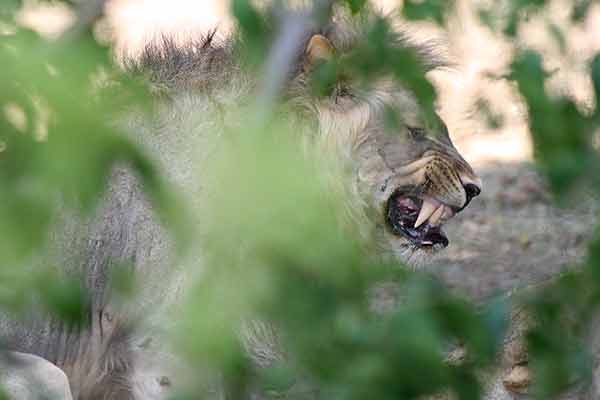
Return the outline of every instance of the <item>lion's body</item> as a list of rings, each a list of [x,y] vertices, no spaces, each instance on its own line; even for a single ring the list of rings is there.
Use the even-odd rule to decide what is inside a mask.
[[[10,318],[5,318],[0,328],[9,345],[16,350],[37,354],[63,368],[69,377],[74,398],[85,399],[161,398],[176,378],[158,368],[149,368],[149,357],[168,364],[160,330],[153,329],[169,323],[166,310],[175,305],[185,288],[186,279],[182,279],[183,265],[188,261],[202,269],[201,245],[184,260],[177,258],[175,241],[161,226],[135,174],[126,166],[116,166],[104,197],[92,219],[65,213],[58,222],[48,250],[52,261],[63,266],[66,274],[80,273],[84,284],[92,295],[89,328],[72,327],[41,315],[28,323],[16,323]],[[239,109],[245,107],[260,82],[241,61],[233,39],[219,43],[210,36],[180,47],[167,40],[148,47],[141,57],[130,63],[131,69],[150,78],[157,97],[151,115],[131,109],[124,123],[131,136],[147,153],[177,192],[182,194],[184,203],[194,209],[205,197],[205,171],[215,147],[229,128],[237,128],[245,122],[239,120]],[[457,209],[468,203],[462,181],[475,175],[448,141],[413,143],[399,135],[398,139],[387,137],[380,119],[387,104],[400,107],[410,125],[419,124],[418,109],[412,94],[382,78],[371,91],[348,96],[341,94],[334,99],[316,100],[306,92],[305,56],[300,53],[296,73],[285,90],[288,103],[309,141],[341,158],[357,177],[347,190],[352,194],[350,207],[359,219],[366,219],[370,208],[379,219],[387,200],[406,184],[422,185],[427,196],[437,196]],[[277,359],[280,355],[275,334],[259,323],[248,327],[249,352],[259,366]],[[380,248],[400,256],[417,257],[414,244],[401,236],[391,234],[382,219],[372,222]],[[132,270],[140,289],[134,298],[121,304],[111,289],[110,277],[114,270]],[[320,33],[340,52],[349,51],[365,32],[347,23]],[[418,51],[427,63],[435,64],[426,46]],[[401,34],[397,44],[406,45],[410,42]]]

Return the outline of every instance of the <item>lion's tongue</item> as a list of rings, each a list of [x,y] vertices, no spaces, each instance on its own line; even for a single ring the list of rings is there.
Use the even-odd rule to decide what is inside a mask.
[[[418,205],[416,204],[414,200],[409,197],[399,197],[397,201],[397,204],[400,209],[405,213],[410,213],[414,212],[416,213],[419,209]]]

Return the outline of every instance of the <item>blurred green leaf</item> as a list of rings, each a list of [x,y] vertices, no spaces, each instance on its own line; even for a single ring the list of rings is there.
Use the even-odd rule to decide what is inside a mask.
[[[576,106],[571,100],[564,98],[552,98],[545,93],[545,79],[547,75],[542,66],[542,60],[538,53],[524,52],[517,57],[512,66],[512,78],[516,80],[520,92],[528,105],[531,129],[535,145],[536,157],[543,171],[548,175],[552,187],[557,194],[566,194],[590,169],[595,157],[591,150],[590,143],[592,126],[588,118],[580,113]]]
[[[294,358],[257,373],[261,386],[276,397],[285,393],[303,376],[316,384],[329,399],[413,399],[450,390],[462,399],[479,399],[483,390],[476,373],[494,362],[508,324],[509,306],[505,299],[494,299],[480,310],[422,274],[399,272],[399,265],[387,265],[367,255],[359,227],[344,222],[346,192],[332,188],[331,181],[344,182],[344,167],[299,150],[308,145],[297,137],[298,130],[309,129],[290,122],[284,109],[272,120],[257,127],[248,116],[256,112],[250,99],[239,99],[240,108],[227,111],[243,128],[226,131],[203,184],[212,195],[201,212],[202,232],[191,234],[190,223],[173,189],[164,182],[158,169],[118,126],[127,110],[146,111],[150,96],[145,86],[115,70],[110,49],[100,46],[86,29],[80,36],[49,42],[27,29],[17,28],[15,34],[3,36],[0,42],[0,200],[0,305],[19,311],[37,294],[51,313],[74,325],[88,323],[89,297],[78,277],[64,277],[42,267],[32,275],[29,263],[43,249],[52,222],[63,206],[91,212],[101,197],[113,165],[124,162],[134,169],[166,226],[175,232],[178,246],[203,241],[202,279],[191,282],[193,289],[183,311],[185,317],[178,329],[183,350],[198,371],[221,372],[229,398],[240,398],[256,377],[239,336],[246,322],[257,317],[276,324],[286,334],[281,339]],[[600,247],[595,239],[583,272],[562,277],[552,288],[530,298],[526,304],[539,322],[528,334],[538,399],[550,398],[574,382],[589,379],[590,361],[580,339],[589,319],[600,303]],[[510,73],[527,105],[537,161],[557,194],[564,195],[579,183],[597,182],[598,154],[589,144],[600,119],[599,106],[592,117],[580,111],[572,99],[548,95],[542,56],[528,50],[517,54]],[[435,110],[436,93],[416,52],[393,45],[399,40],[387,19],[370,19],[367,36],[350,55],[318,66],[311,77],[315,95],[327,96],[348,80],[359,80],[366,86],[385,75],[393,77],[418,97],[430,129],[441,129]],[[232,9],[241,31],[239,45],[253,67],[261,65],[277,31],[277,12],[262,12],[248,0],[233,0]],[[544,0],[515,0],[479,10],[481,22],[512,37],[527,18],[547,4]],[[406,300],[387,315],[374,317],[366,298],[370,287],[390,278],[399,286]],[[443,26],[456,4],[440,0],[404,1],[403,15],[410,20],[429,20]],[[123,295],[136,291],[126,265],[113,268],[113,288]],[[450,343],[462,342],[468,350],[468,358],[456,366],[444,361]],[[0,5],[0,19],[10,22],[22,2],[7,0]],[[489,103],[476,104],[493,128],[503,123]],[[597,100],[600,96],[600,55],[591,62],[591,76]],[[573,19],[583,21],[592,1],[582,0],[573,5]],[[388,130],[397,131],[402,122],[396,110],[387,109]],[[563,50],[569,50],[562,31],[552,24],[547,27]],[[365,8],[366,0],[344,0],[354,14]]]
[[[89,323],[89,314],[90,310],[89,295],[81,286],[81,282],[76,276],[72,277],[66,277],[62,279],[58,279],[54,276],[48,276],[40,279],[40,289],[44,299],[44,303],[48,310],[56,315],[63,321],[69,324],[80,326],[84,326]]]
[[[366,3],[366,0],[345,0],[345,1],[349,6],[352,12],[353,13],[357,13],[362,10]]]
[[[341,71],[342,65],[341,67],[335,59],[324,63],[319,63],[311,74],[311,84],[313,95],[321,97],[331,95],[342,77]]]
[[[440,132],[440,119],[435,112],[435,102],[437,95],[434,87],[425,76],[425,67],[421,58],[413,48],[399,47],[394,44],[399,40],[385,19],[379,18],[371,24],[365,40],[360,43],[355,51],[345,60],[343,68],[347,68],[352,73],[361,77],[367,82],[381,75],[390,74],[409,89],[417,98],[425,119],[432,132]]]
[[[497,31],[499,27],[499,22],[497,17],[491,9],[483,7],[477,9],[477,14],[480,22],[485,26],[493,31]]]
[[[432,20],[440,25],[444,24],[447,11],[453,7],[453,0],[406,0],[403,5],[402,12],[405,17],[410,20]]]
[[[476,110],[483,116],[488,127],[492,130],[496,130],[501,128],[504,124],[504,119],[503,115],[491,109],[491,103],[485,99],[481,98],[476,101],[475,106]]]
[[[594,91],[597,105],[596,104],[595,116],[597,123],[600,122],[600,54],[596,54],[593,59],[591,63],[591,77],[593,84]]]
[[[243,50],[244,58],[251,65],[257,66],[264,62],[268,50],[269,42],[271,37],[268,28],[267,22],[263,16],[253,5],[251,1],[247,0],[233,0],[231,7],[233,14],[240,26],[240,28],[243,33],[243,40],[240,44]]]
[[[110,276],[111,288],[117,296],[123,299],[134,297],[136,287],[135,284],[134,268],[130,265],[122,264],[113,266],[110,270]]]
[[[558,45],[561,52],[561,53],[565,54],[567,47],[566,39],[564,33],[561,28],[557,25],[549,22],[547,25],[547,28],[552,37],[553,37]]]
[[[288,391],[293,386],[297,379],[296,376],[296,371],[292,370],[284,364],[281,364],[266,368],[260,371],[264,389],[268,392],[281,393]]]
[[[17,11],[21,9],[22,5],[22,0],[3,0],[0,4],[0,21],[12,21]]]
[[[571,14],[571,18],[573,21],[580,22],[584,20],[588,13],[590,8],[594,2],[593,0],[575,0],[574,3]]]
[[[263,22],[262,18],[259,13],[248,0],[234,0],[232,3],[233,14],[247,35],[253,36],[261,33],[260,27],[262,26]]]

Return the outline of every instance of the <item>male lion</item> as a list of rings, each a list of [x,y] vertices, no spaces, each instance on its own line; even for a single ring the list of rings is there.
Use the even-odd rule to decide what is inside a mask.
[[[285,90],[284,99],[303,120],[313,122],[315,141],[335,156],[348,163],[355,174],[355,183],[364,203],[378,214],[373,222],[379,227],[379,244],[410,265],[450,244],[441,226],[468,205],[471,200],[481,192],[481,181],[454,147],[442,119],[429,123],[415,96],[390,76],[381,75],[366,88],[358,80],[348,76],[336,83],[329,94],[321,97],[313,95],[310,88],[311,76],[316,64],[335,56],[342,58],[366,38],[368,17],[350,17],[337,10],[332,23],[305,38],[304,54],[298,55],[297,64]],[[140,58],[134,62],[134,69],[150,75],[150,81],[175,97],[171,100],[178,105],[178,118],[169,116],[180,123],[199,124],[218,131],[214,121],[188,121],[184,107],[189,107],[190,114],[210,115],[216,113],[226,119],[226,110],[230,104],[252,95],[256,91],[257,80],[244,72],[232,40],[217,44],[212,35],[203,40],[184,46],[178,46],[168,40],[147,47]],[[428,45],[417,45],[404,33],[396,33],[392,39],[397,47],[413,49],[426,68],[432,69],[442,65]],[[400,122],[395,132],[390,132],[385,115],[391,109],[398,110]],[[178,129],[176,125],[168,129],[172,134]]]
[[[454,147],[444,123],[429,125],[415,96],[391,77],[381,75],[366,88],[350,79],[336,82],[331,93],[321,97],[314,96],[309,87],[310,77],[318,63],[335,55],[342,57],[365,38],[365,20],[361,17],[350,17],[338,9],[330,24],[304,37],[304,51],[297,56],[296,66],[285,87],[284,99],[296,116],[314,128],[309,134],[314,141],[349,165],[354,175],[348,184],[360,198],[350,200],[362,205],[364,215],[369,215],[376,228],[375,238],[381,249],[413,264],[449,244],[442,224],[466,207],[481,190],[480,180]],[[178,285],[164,283],[173,274],[174,254],[172,241],[160,226],[134,174],[127,167],[115,168],[105,199],[91,222],[68,217],[58,230],[52,255],[60,265],[83,274],[84,284],[92,293],[89,329],[75,328],[41,317],[26,324],[2,323],[3,334],[16,350],[38,354],[62,367],[69,377],[73,396],[80,399],[151,398],[170,385],[170,380],[152,374],[142,356],[149,345],[148,334],[129,329],[125,323],[131,314],[115,305],[109,289],[109,273],[113,266],[129,264],[143,283],[141,292],[130,307],[137,316],[150,309],[154,312],[176,295]],[[200,40],[179,46],[168,40],[149,45],[139,58],[130,63],[133,71],[149,77],[158,94],[153,119],[133,114],[128,122],[134,137],[158,163],[170,180],[193,197],[202,198],[201,181],[194,163],[199,153],[206,153],[231,116],[229,107],[255,94],[258,79],[247,70],[233,38],[218,43],[212,34]],[[394,46],[414,49],[426,65],[436,66],[435,58],[427,48],[413,45],[405,34],[394,35]],[[384,116],[390,107],[400,111],[400,122],[396,131],[390,134]]]

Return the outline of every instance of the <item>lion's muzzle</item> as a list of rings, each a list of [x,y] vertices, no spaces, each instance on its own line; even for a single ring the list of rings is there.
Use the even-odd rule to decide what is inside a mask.
[[[431,157],[413,176],[420,176],[420,183],[397,188],[388,199],[385,208],[386,225],[393,235],[405,237],[415,246],[421,248],[429,248],[434,250],[446,247],[450,242],[441,227],[444,223],[466,207],[472,199],[481,193],[481,182],[465,162],[464,165],[453,163],[437,155]]]

